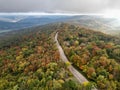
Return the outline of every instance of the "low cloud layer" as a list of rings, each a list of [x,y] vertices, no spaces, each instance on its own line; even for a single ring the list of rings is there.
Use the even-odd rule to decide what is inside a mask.
[[[116,9],[120,9],[120,0],[0,0],[0,10],[1,14],[3,12],[48,12],[61,13],[65,12],[63,13],[100,13],[106,11],[104,10]]]

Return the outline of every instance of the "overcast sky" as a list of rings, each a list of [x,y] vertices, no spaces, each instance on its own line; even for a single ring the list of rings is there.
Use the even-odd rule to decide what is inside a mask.
[[[120,8],[120,0],[0,0],[0,11],[1,13],[6,12],[44,12],[53,13],[51,12],[58,13],[100,13],[104,12],[108,10],[119,10]]]

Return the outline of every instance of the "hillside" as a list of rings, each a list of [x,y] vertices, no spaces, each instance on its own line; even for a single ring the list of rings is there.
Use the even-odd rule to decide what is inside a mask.
[[[65,20],[65,22],[76,25],[78,25],[82,26],[86,28],[93,29],[94,30],[103,32],[109,34],[113,35],[113,34],[117,35],[116,34],[120,33],[120,28],[119,30],[120,24],[120,20],[116,18],[105,18],[104,16],[96,15],[82,15],[78,16],[74,16],[67,20]]]
[[[91,90],[92,87],[95,86],[100,89],[106,89],[119,90],[120,86],[120,76],[119,78],[120,72],[120,39],[116,37],[112,36],[96,31],[89,29],[88,29],[74,25],[63,23],[59,23],[55,24],[51,24],[25,29],[24,29],[17,31],[13,31],[1,34],[0,35],[0,72],[1,70],[0,77],[0,89],[3,90],[7,89],[12,90],[22,89],[22,90],[26,89],[33,90],[52,90],[50,89],[59,90],[63,89],[67,90],[71,90],[75,89],[76,90],[80,90],[84,89],[87,90]],[[58,32],[58,39],[67,57],[74,67],[87,78],[90,82],[91,83],[85,82],[80,84],[68,69],[68,63],[64,64],[60,57],[59,53],[56,46],[54,39],[56,32]]]
[[[18,31],[15,32],[13,31],[0,36],[1,40],[0,41],[0,72],[1,70],[0,77],[0,90],[83,90],[81,89],[89,90],[93,87],[93,83],[81,84],[75,79],[68,69],[67,64],[64,64],[60,58],[60,56],[55,44],[54,39],[53,40],[56,30],[60,29],[60,25],[54,24],[48,24],[50,25],[46,25],[38,27],[21,30],[17,32]]]
[[[62,46],[64,50],[66,55],[71,63],[81,72],[91,81],[95,82],[100,90],[119,90],[120,86],[120,48],[120,39],[106,34],[88,29],[79,27],[74,25],[66,24],[62,24],[61,27],[58,32],[59,32],[58,37],[59,41]]]

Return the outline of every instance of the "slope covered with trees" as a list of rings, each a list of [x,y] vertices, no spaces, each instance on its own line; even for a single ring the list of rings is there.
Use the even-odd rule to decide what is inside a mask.
[[[72,64],[91,81],[95,82],[100,90],[120,90],[120,39],[115,37],[91,30],[85,29],[87,28],[82,28],[77,26],[66,24],[61,24],[61,26],[58,32],[59,32],[58,37],[59,41],[62,46],[64,50],[66,55]]]
[[[81,90],[83,89],[90,90],[91,87],[92,89],[92,85],[91,83],[79,84],[77,81],[68,70],[67,65],[63,63],[60,59],[60,56],[53,39],[54,38],[55,30],[57,30],[58,25],[47,25],[45,26],[38,27],[34,28],[30,28],[25,30],[23,30],[16,32],[10,32],[5,34],[7,35],[1,37],[3,40],[0,41],[0,90],[78,90],[76,89]]]

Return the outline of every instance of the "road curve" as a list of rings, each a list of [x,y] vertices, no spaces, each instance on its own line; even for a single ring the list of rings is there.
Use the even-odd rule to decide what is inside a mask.
[[[70,71],[77,80],[81,83],[86,82],[90,82],[80,73],[71,65],[68,67]],[[68,63],[68,60],[62,48],[59,43],[57,38],[58,36],[58,31],[55,36],[55,41],[60,54],[61,59],[66,63],[67,61]],[[93,90],[97,90],[95,87]]]

